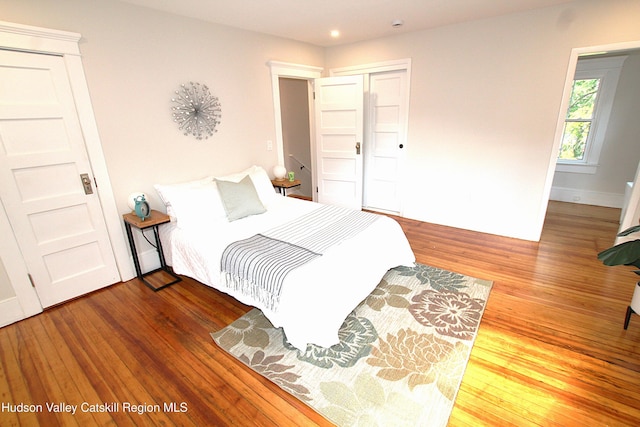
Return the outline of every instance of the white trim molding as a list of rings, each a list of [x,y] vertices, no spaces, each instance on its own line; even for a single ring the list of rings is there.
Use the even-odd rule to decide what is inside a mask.
[[[67,55],[80,55],[78,43],[81,38],[80,34],[66,31],[54,30],[0,21],[0,46],[5,47],[32,52],[40,52],[52,54]]]
[[[622,208],[624,204],[625,194],[610,193],[587,190],[572,188],[556,187],[552,187],[550,196],[550,200],[574,203],[608,207],[615,208]]]
[[[352,75],[357,74],[370,74],[390,71],[407,70],[407,76],[410,77],[411,63],[411,58],[406,58],[404,59],[394,60],[351,66],[330,69],[330,76]]]

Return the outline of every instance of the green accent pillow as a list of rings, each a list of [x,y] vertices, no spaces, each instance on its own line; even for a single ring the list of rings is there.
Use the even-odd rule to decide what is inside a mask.
[[[266,212],[265,208],[261,202],[250,176],[248,175],[238,183],[227,181],[216,180],[216,182],[221,199],[229,221],[234,221],[249,216],[259,214]]]

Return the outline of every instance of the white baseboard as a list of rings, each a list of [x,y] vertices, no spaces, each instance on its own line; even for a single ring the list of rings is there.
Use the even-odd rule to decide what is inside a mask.
[[[143,252],[139,254],[140,263],[144,271],[148,271],[156,269],[160,267],[160,263],[157,251],[155,249],[150,249]]]
[[[622,208],[624,204],[624,194],[599,192],[579,189],[556,187],[552,187],[550,195],[550,200],[575,203],[616,208]]]
[[[150,271],[160,268],[160,263],[159,259],[158,254],[155,248],[152,248],[138,253],[138,261],[139,259],[141,269],[143,274]],[[130,257],[130,261],[132,266],[134,265],[132,257]],[[134,276],[130,278],[135,277],[135,270],[133,270]]]

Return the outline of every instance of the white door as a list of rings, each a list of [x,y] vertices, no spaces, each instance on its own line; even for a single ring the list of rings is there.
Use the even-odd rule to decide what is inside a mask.
[[[399,213],[401,209],[401,197],[400,192],[403,152],[406,136],[407,101],[406,96],[406,70],[371,74],[369,78],[369,91],[367,137],[364,164],[365,177],[364,206],[369,209]]]
[[[16,240],[6,215],[0,199],[0,235],[2,239],[0,246],[0,327],[18,321],[42,311],[39,298],[31,284],[28,271]]]
[[[32,280],[43,307],[50,306],[119,281],[119,276],[97,193],[86,194],[80,174],[86,174],[88,186],[93,187],[94,180],[88,159],[63,58],[59,56],[0,50],[0,196]]]
[[[323,78],[314,80],[315,103],[316,151],[316,168],[317,202],[336,205],[357,209],[362,209],[363,155],[363,75]]]

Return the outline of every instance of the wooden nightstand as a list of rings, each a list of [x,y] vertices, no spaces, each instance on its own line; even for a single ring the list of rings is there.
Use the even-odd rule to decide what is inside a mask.
[[[123,219],[138,279],[143,281],[147,286],[156,291],[181,281],[181,278],[168,269],[163,253],[158,231],[158,227],[162,224],[170,222],[170,217],[162,212],[151,210],[150,217],[143,220],[133,213],[124,214]],[[144,230],[148,228],[152,228],[154,233],[155,241],[155,247],[158,253],[160,264],[160,268],[144,273],[142,273],[132,232],[132,227],[139,229],[145,239]]]
[[[277,180],[273,179],[275,180],[271,180],[273,186],[278,189],[278,192],[284,196],[286,196],[286,190],[290,188],[296,187],[301,185],[301,184],[300,180],[289,181],[288,179],[282,180]]]

